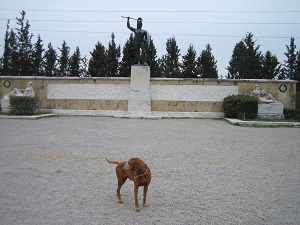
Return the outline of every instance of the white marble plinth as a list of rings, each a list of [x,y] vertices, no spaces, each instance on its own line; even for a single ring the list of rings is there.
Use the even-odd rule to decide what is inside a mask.
[[[6,112],[9,111],[10,104],[9,101],[9,97],[5,95],[1,101],[1,108],[2,112]]]
[[[131,74],[130,89],[128,105],[128,113],[131,114],[137,114],[142,115],[144,112],[147,116],[151,111],[150,88],[150,67],[148,66],[132,66],[131,69]]]
[[[276,102],[272,103],[259,103],[258,106],[258,118],[267,119],[282,119],[284,118],[283,111],[283,104],[279,102]]]

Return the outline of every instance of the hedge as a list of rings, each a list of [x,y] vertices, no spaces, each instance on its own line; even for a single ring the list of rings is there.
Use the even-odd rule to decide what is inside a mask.
[[[38,108],[38,100],[36,97],[22,96],[11,96],[9,100],[10,104],[10,113],[16,115],[33,115]]]
[[[257,117],[258,107],[258,100],[254,97],[247,96],[243,95],[232,95],[225,98],[224,99],[223,104],[225,117],[230,118],[238,118],[249,119],[253,119]]]

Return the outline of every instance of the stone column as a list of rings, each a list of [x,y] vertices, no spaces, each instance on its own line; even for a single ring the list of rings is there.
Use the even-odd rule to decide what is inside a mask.
[[[140,65],[138,66],[131,66],[131,73],[130,90],[130,94],[128,104],[128,115],[131,116],[138,116],[142,117],[147,116],[151,116],[151,109],[150,88],[150,67],[148,66],[144,66]]]

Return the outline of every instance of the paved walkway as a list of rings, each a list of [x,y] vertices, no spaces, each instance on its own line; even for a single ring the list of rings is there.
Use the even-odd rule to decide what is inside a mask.
[[[199,119],[164,119],[160,120],[118,119],[103,117],[52,117],[36,120],[0,119],[0,224],[10,225],[71,224],[222,224],[300,224],[300,218],[300,137],[300,128],[263,128],[234,126],[221,120]],[[142,157],[151,169],[153,178],[149,188],[148,198],[149,208],[142,209],[140,213],[134,212],[133,183],[127,181],[122,190],[124,203],[119,205],[115,196],[116,184],[115,167],[104,160],[105,156],[114,160],[126,160],[134,156]]]

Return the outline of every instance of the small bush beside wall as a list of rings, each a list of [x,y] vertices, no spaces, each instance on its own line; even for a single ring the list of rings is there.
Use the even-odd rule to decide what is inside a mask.
[[[248,96],[242,95],[232,95],[232,96],[225,97],[223,102],[224,110],[225,117],[230,118],[238,118],[242,117],[245,119],[252,119],[257,117],[258,105],[258,101],[256,98]]]
[[[9,100],[10,104],[10,113],[16,115],[33,115],[38,108],[38,100],[36,97],[20,96],[11,96]]]

